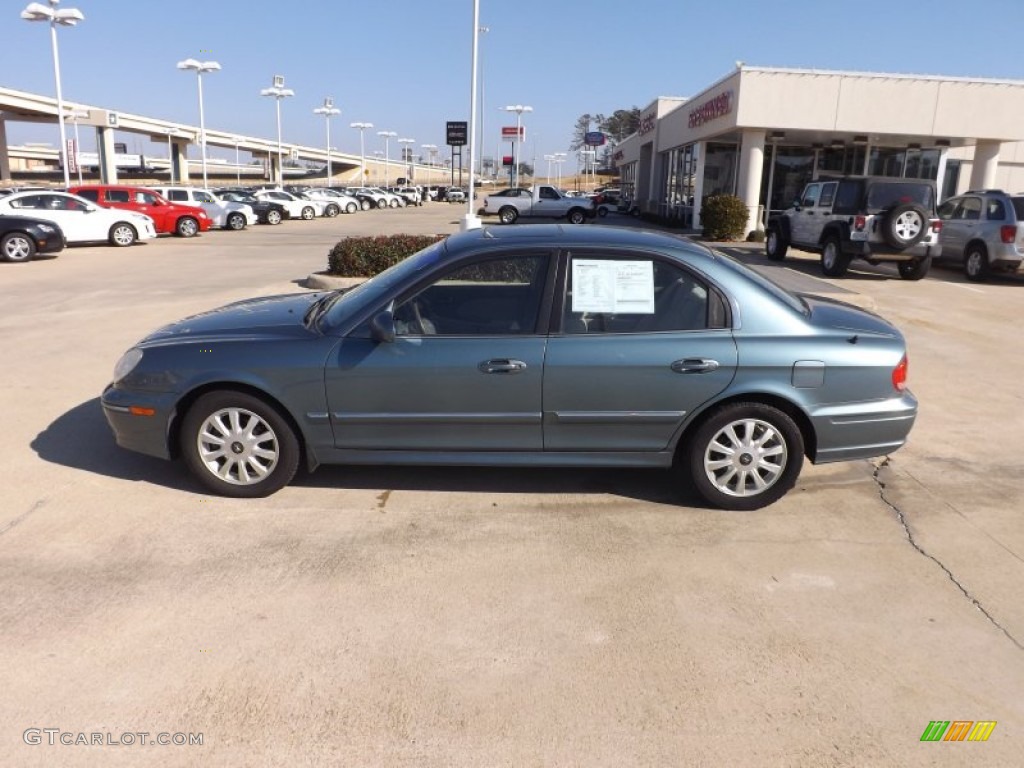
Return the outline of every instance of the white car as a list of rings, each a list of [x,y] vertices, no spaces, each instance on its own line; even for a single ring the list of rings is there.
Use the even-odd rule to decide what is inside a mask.
[[[250,205],[218,199],[210,190],[192,187],[174,186],[172,187],[152,187],[152,189],[171,202],[202,208],[213,222],[213,226],[234,230],[241,230],[250,225],[255,225],[259,219]]]
[[[399,195],[379,187],[370,187],[371,191],[384,196],[388,200],[387,204],[389,208],[405,207],[407,203],[406,199]]]
[[[318,216],[323,216],[326,207],[322,200],[304,200],[286,191],[273,189],[275,190],[259,190],[253,194],[258,198],[280,203],[288,209],[291,218],[300,218],[306,220],[311,220]]]
[[[119,247],[129,246],[138,241],[156,238],[156,232],[153,219],[147,215],[127,210],[103,208],[79,196],[59,191],[27,191],[0,197],[0,214],[30,216],[57,224],[64,233],[67,243],[73,244],[106,242]]]
[[[355,213],[361,209],[361,202],[354,197],[342,193],[332,188],[310,189],[303,193],[303,197],[312,200],[319,200],[325,203],[324,215],[330,217],[334,216],[341,212],[348,213]]]

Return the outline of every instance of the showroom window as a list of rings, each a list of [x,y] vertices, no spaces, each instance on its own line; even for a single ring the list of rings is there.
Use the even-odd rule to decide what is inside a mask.
[[[680,220],[685,227],[691,227],[695,189],[695,178],[697,163],[696,146],[692,144],[673,149],[662,154],[664,186],[662,192],[662,214],[671,219]]]

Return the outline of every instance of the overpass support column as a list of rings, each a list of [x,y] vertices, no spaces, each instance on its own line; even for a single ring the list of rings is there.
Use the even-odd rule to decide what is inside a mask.
[[[764,153],[766,134],[765,130],[744,130],[742,136],[742,143],[740,159],[738,186],[738,196],[742,199],[748,210],[748,217],[745,235],[762,227],[758,216],[760,195],[764,164]]]
[[[996,176],[998,168],[999,155],[1001,146],[1001,142],[978,140],[975,147],[969,190],[991,189],[996,187]]]
[[[183,184],[189,182],[189,164],[187,158],[187,153],[188,141],[183,141],[173,140],[171,154],[171,171],[176,184]]]
[[[100,179],[102,184],[115,184],[118,179],[114,146],[114,132],[112,128],[103,126],[96,126],[96,142],[98,153]]]
[[[0,118],[0,181],[11,181],[11,172],[6,131],[6,121]]]
[[[271,182],[275,183],[280,187],[283,183],[283,178],[281,174],[281,169],[279,161],[279,157],[276,153],[269,155],[270,169],[270,178]]]

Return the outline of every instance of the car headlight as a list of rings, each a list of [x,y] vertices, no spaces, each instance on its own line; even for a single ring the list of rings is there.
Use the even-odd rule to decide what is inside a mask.
[[[37,228],[42,232],[47,233],[53,233],[57,231],[57,227],[47,224],[37,224]]]
[[[117,383],[131,373],[142,359],[143,355],[143,351],[137,347],[133,347],[123,354],[114,367],[113,376],[114,383]]]

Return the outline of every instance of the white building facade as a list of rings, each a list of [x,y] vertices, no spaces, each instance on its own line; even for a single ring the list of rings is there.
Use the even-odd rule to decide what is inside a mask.
[[[749,212],[747,232],[762,228],[768,214],[789,207],[807,182],[821,177],[851,174],[930,179],[936,182],[940,200],[969,189],[999,188],[1012,192],[1024,190],[1024,81],[992,80],[742,66],[692,98],[666,97],[657,99],[642,111],[639,130],[615,148],[613,156],[626,197],[636,202],[641,212],[658,216],[687,228],[700,229],[700,201],[713,194],[734,194],[744,200]]]

